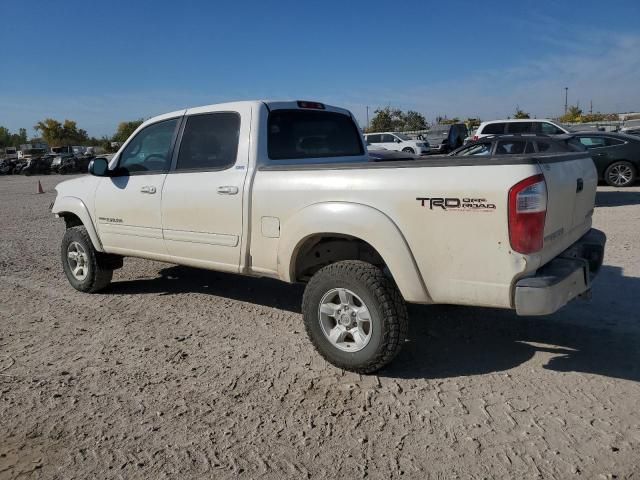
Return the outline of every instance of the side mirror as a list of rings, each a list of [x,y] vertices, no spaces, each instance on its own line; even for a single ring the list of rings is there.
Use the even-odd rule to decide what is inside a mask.
[[[88,168],[88,172],[92,175],[96,176],[101,177],[109,176],[108,163],[106,159],[102,158],[94,158],[89,164]]]

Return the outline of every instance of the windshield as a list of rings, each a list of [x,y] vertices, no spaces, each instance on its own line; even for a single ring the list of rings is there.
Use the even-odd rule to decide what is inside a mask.
[[[412,139],[406,135],[399,133],[395,133],[393,134],[402,140],[405,141],[409,141]]]

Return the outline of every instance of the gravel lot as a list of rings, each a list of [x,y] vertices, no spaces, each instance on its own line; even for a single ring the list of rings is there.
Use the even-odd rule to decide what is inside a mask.
[[[60,176],[26,177],[0,177],[0,478],[348,478],[640,478],[640,187],[621,190],[600,187],[594,224],[610,237],[605,263],[591,302],[576,302],[548,318],[519,318],[508,311],[447,306],[411,307],[411,339],[393,365],[376,376],[363,377],[334,369],[315,353],[305,336],[300,314],[301,288],[269,280],[247,278],[128,258],[108,291],[94,295],[80,294],[69,286],[60,267],[59,244],[65,226],[47,211]],[[37,178],[47,193],[36,195]]]

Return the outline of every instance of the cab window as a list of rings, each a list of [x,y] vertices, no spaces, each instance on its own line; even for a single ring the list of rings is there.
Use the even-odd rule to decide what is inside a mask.
[[[128,144],[123,151],[120,157],[118,167],[128,173],[142,172],[146,173],[167,171],[170,163],[170,151],[174,135],[179,120],[178,118],[156,123],[149,126],[140,131]]]
[[[236,161],[238,147],[240,126],[240,116],[234,112],[221,112],[216,113],[190,116],[187,120],[181,142],[175,171],[204,170],[221,170],[231,167]]]

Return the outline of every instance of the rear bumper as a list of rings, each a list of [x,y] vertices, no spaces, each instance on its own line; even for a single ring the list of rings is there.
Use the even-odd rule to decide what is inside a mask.
[[[557,257],[536,271],[533,276],[524,278],[517,282],[515,288],[515,308],[518,315],[547,315],[553,313],[578,296],[590,291],[591,283],[597,274],[602,264],[606,237],[604,233],[592,228],[588,233]]]

